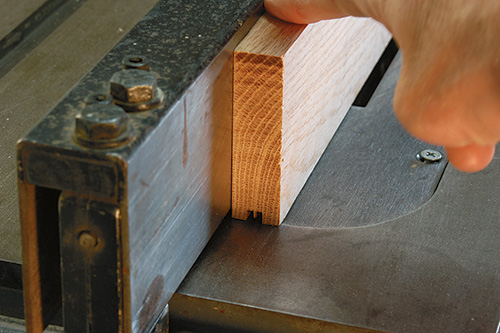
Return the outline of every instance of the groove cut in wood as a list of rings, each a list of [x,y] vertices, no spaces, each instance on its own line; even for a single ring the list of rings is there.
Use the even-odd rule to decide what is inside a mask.
[[[239,219],[247,219],[250,213],[262,213],[262,223],[280,225],[342,120],[391,38],[390,34],[381,24],[366,18],[348,18],[326,21],[308,25],[296,25],[283,22],[264,14],[234,52],[233,139],[232,217]]]

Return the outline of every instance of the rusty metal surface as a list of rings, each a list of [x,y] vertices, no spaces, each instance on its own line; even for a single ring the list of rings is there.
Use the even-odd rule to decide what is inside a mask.
[[[98,201],[94,198],[63,192],[59,200],[59,225],[61,249],[61,262],[63,307],[64,329],[68,332],[118,332],[123,331],[123,312],[108,313],[106,320],[99,320],[99,312],[110,307],[119,307],[121,300],[121,284],[116,283],[121,279],[122,269],[120,246],[120,224],[121,213],[115,204]]]
[[[17,195],[15,151],[16,142],[62,98],[152,7],[158,0],[140,0],[128,1],[125,7],[122,1],[104,1],[90,0],[83,3],[76,13],[60,24],[58,28],[4,76],[0,80],[0,173],[0,250],[0,260],[21,263],[21,248],[19,224],[19,211]]]
[[[50,273],[36,279],[42,267],[56,268],[58,259],[39,248],[45,242],[55,243],[53,232],[43,233],[46,222],[30,213],[38,208],[38,202],[31,193],[40,188],[71,192],[116,206],[120,213],[119,235],[116,239],[119,262],[109,262],[110,267],[119,267],[121,274],[113,281],[118,287],[119,304],[105,306],[92,314],[94,323],[101,323],[120,314],[119,325],[126,331],[148,331],[161,314],[170,298],[229,209],[230,202],[230,176],[232,77],[232,50],[256,20],[256,15],[261,9],[261,1],[225,1],[215,0],[196,3],[165,0],[161,2],[44,118],[35,127],[18,146],[19,178],[21,185],[23,252],[29,254],[23,262],[25,288],[29,314],[28,329],[40,329],[46,321],[44,305],[52,305],[42,301],[41,310],[35,301],[48,292],[43,288],[50,285]],[[88,95],[105,94],[110,90],[109,81],[115,72],[122,72],[122,59],[128,55],[136,55],[140,52],[149,59],[150,68],[158,78],[157,87],[164,92],[164,107],[128,114],[128,124],[134,136],[126,144],[110,147],[90,147],[75,139],[75,118],[84,108]],[[62,301],[88,302],[80,292],[66,294],[66,287]],[[82,271],[62,271],[62,282],[82,278]],[[192,25],[193,20],[202,18],[213,26]],[[65,317],[79,317],[74,307]],[[98,215],[92,215],[95,223],[99,222]],[[93,285],[86,283],[87,293]]]

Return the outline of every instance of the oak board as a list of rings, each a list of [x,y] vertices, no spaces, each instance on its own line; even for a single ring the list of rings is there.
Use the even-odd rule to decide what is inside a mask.
[[[252,211],[255,217],[260,212],[264,224],[280,225],[355,98],[391,38],[390,33],[380,24],[371,19],[352,17],[306,25],[296,25],[284,22],[264,14],[234,52],[232,196],[232,217],[246,220]]]

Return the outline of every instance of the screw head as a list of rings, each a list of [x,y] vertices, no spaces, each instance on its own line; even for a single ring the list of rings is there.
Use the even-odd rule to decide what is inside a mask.
[[[137,69],[130,69],[128,70],[123,70],[115,73],[110,80],[110,94],[118,101],[129,103],[142,103],[151,100],[155,95],[157,88],[157,79],[155,74],[151,72]]]
[[[80,114],[75,117],[75,131],[77,138],[86,142],[89,141],[106,141],[113,140],[118,138],[127,131],[128,121],[128,115],[123,109],[115,105],[109,104],[90,104],[85,107]]]
[[[122,61],[122,65],[124,69],[138,69],[142,70],[149,71],[149,65],[148,60],[145,56],[137,55],[128,55],[130,56],[125,56]]]
[[[442,160],[443,156],[439,151],[431,149],[424,149],[416,155],[417,159],[418,159],[423,162],[432,163],[434,163],[438,162]]]
[[[84,231],[80,233],[79,238],[79,243],[81,247],[87,250],[91,250],[97,246],[98,240],[90,231]]]

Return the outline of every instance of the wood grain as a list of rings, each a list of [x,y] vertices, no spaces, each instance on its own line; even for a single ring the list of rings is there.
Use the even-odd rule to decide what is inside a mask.
[[[265,14],[235,50],[234,58],[232,217],[245,220],[251,213],[262,213],[262,223],[277,225],[282,222],[320,157],[390,39],[390,34],[383,26],[370,19],[354,18],[326,21],[308,25],[294,25],[277,20]]]

